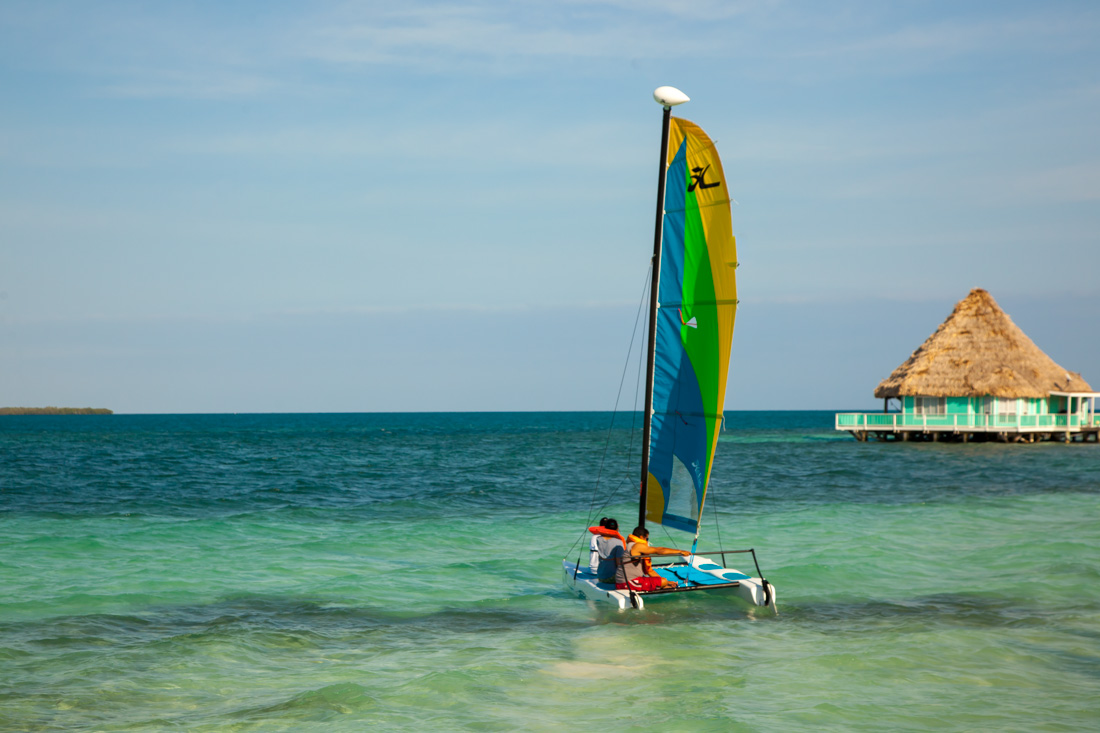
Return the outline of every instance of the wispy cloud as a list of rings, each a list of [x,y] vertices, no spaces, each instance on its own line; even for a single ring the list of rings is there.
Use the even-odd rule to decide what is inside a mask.
[[[1014,196],[1027,201],[1044,201],[1073,203],[1086,202],[1100,202],[1100,161],[1052,167],[1032,172],[1028,175],[1018,177],[1006,184],[1002,181],[1001,186]]]
[[[501,169],[535,165],[552,168],[573,167],[582,157],[586,165],[597,167],[614,165],[631,151],[623,140],[621,127],[597,121],[556,121],[549,125],[528,119],[463,119],[427,119],[398,124],[380,122],[357,125],[338,123],[269,128],[203,136],[186,135],[165,144],[176,154],[277,158],[359,158],[433,161],[441,163],[485,161],[487,141],[491,141],[491,164]]]
[[[516,77],[530,72],[600,74],[625,61],[724,63],[754,78],[819,79],[833,74],[878,76],[912,71],[973,53],[1017,54],[1021,49],[1054,51],[1090,43],[1100,29],[1100,13],[1079,7],[1055,13],[1025,9],[970,18],[963,9],[933,7],[905,14],[893,6],[703,0],[622,0],[508,3],[485,0],[459,3],[411,0],[399,5],[332,2],[300,7],[274,7],[258,17],[226,6],[213,13],[190,12],[183,6],[116,6],[114,11],[59,4],[17,4],[0,13],[0,39],[9,47],[5,55],[24,64],[50,64],[80,74],[96,94],[129,98],[229,99],[307,93],[321,71],[338,74],[386,73],[442,75],[485,74]],[[363,89],[370,76],[327,80]]]
[[[638,14],[649,14],[656,18],[713,22],[765,11],[783,4],[783,0],[597,0],[567,0],[563,4],[588,7],[602,7],[622,12]]]
[[[227,70],[223,68],[200,70],[179,70],[168,68],[160,70],[144,70],[114,75],[119,77],[117,81],[109,81],[98,87],[97,93],[107,97],[128,98],[225,99],[257,96],[281,90],[285,85],[273,75]]]
[[[1019,52],[1023,47],[1040,48],[1055,48],[1074,39],[1080,39],[1089,26],[1096,28],[1098,18],[1092,13],[1075,14],[1071,17],[1038,11],[1020,16],[961,18],[942,20],[932,17],[918,23],[912,21],[902,28],[876,27],[857,38],[823,46],[817,53],[864,55],[876,56],[880,54],[923,54],[952,55],[977,52],[1015,50]]]
[[[441,5],[404,6],[379,12],[355,13],[312,30],[301,53],[329,63],[364,65],[396,65],[428,72],[457,71],[464,68],[493,69],[503,74],[529,70],[529,63],[551,61],[559,63],[645,55],[691,53],[661,34],[669,29],[645,21],[645,14],[636,11],[611,19],[596,5],[560,5],[556,12],[527,5],[478,4],[461,6]]]
[[[58,2],[21,3],[16,0],[0,16],[0,62],[50,73],[63,73],[84,81],[84,93],[94,96],[137,98],[216,99],[256,96],[282,88],[285,83],[278,73],[282,68],[281,34],[290,30],[292,18],[282,18],[278,23],[260,22],[248,23],[228,10],[204,14],[199,9],[181,5],[140,5],[127,2],[109,2],[95,6]]]

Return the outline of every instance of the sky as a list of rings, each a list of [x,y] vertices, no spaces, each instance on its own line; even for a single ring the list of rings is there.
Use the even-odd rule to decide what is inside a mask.
[[[650,95],[658,85],[676,85],[692,98],[675,113],[699,123],[717,142],[734,201],[740,303],[726,409],[881,409],[872,390],[926,338],[973,287],[984,287],[1051,358],[1100,388],[1100,135],[1100,6],[1092,2],[863,2],[652,0],[489,2],[67,2],[4,0],[0,16],[0,406],[92,406],[128,413],[605,410],[634,401],[618,388],[638,343],[632,336],[651,251],[661,110]]]

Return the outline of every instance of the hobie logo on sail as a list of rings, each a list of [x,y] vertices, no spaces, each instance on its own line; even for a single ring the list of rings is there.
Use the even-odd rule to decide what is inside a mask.
[[[706,167],[698,167],[692,168],[692,183],[688,186],[687,191],[692,193],[697,187],[701,189],[706,189],[719,186],[721,182],[708,183],[704,181],[705,176],[710,167],[709,163]]]
[[[678,309],[678,311],[682,325],[695,329],[698,327],[697,322],[695,317],[690,318],[690,319],[685,321],[683,316],[682,309]]]

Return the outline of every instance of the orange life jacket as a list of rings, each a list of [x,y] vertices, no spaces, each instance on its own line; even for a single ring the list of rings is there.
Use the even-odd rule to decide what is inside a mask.
[[[603,527],[596,526],[588,528],[588,531],[594,534],[616,538],[623,542],[624,548],[627,542],[617,530],[613,530]]]
[[[631,533],[628,537],[627,541],[640,545],[648,546],[648,541]],[[652,562],[650,558],[646,557],[643,561],[643,569],[647,575],[652,573]]]

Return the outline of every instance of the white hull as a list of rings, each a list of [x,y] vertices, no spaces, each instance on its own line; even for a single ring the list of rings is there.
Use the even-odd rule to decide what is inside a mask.
[[[563,582],[566,588],[589,600],[611,604],[622,610],[633,608],[643,609],[646,601],[674,597],[687,592],[703,592],[733,595],[753,605],[775,608],[775,586],[768,581],[766,594],[761,578],[739,577],[733,582],[729,582],[729,575],[745,576],[739,571],[718,566],[706,559],[698,556],[686,558],[681,567],[686,567],[689,560],[693,573],[704,573],[723,583],[719,585],[695,585],[672,592],[639,592],[627,590],[616,590],[613,585],[600,583],[584,566],[578,571],[576,563],[563,559]]]

